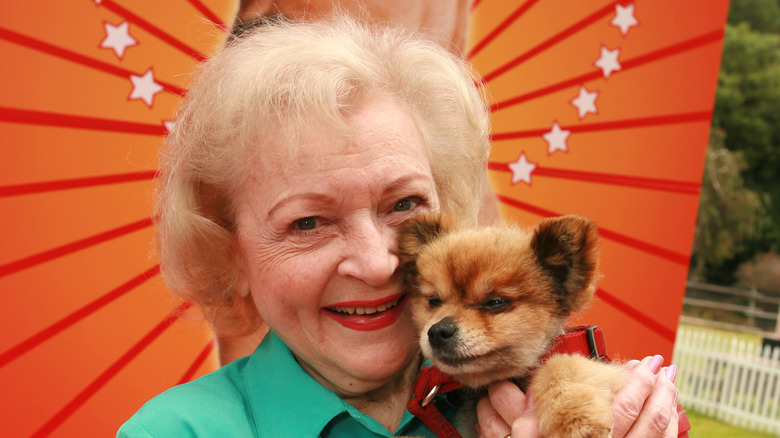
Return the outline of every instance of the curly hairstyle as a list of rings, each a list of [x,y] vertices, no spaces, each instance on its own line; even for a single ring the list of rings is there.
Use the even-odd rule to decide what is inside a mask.
[[[174,293],[199,305],[217,333],[224,335],[248,334],[261,322],[250,297],[240,297],[235,287],[240,274],[235,219],[237,194],[247,170],[248,154],[262,153],[265,138],[287,138],[291,154],[295,154],[295,138],[314,122],[324,122],[348,136],[344,115],[360,101],[379,94],[393,96],[410,113],[423,139],[442,210],[458,216],[463,224],[476,224],[489,148],[489,117],[480,80],[465,62],[419,34],[391,26],[368,26],[341,14],[322,21],[300,23],[275,20],[247,31],[199,67],[178,112],[176,124],[166,139],[161,152],[156,203],[156,246],[165,282]]]

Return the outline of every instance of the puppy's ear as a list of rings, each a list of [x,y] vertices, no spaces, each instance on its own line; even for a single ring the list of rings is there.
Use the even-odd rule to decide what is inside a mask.
[[[416,260],[419,254],[423,251],[424,247],[437,239],[450,230],[456,227],[455,219],[450,216],[432,212],[430,213],[423,213],[401,225],[399,232],[399,270],[404,281],[408,283],[415,283],[414,279],[417,274]]]
[[[448,230],[451,226],[451,221],[448,216],[444,216],[439,213],[423,213],[403,223],[400,229],[399,236],[399,248],[401,253],[413,256],[417,256],[425,245],[433,241]]]
[[[595,290],[594,283],[596,281],[599,257],[597,227],[591,220],[580,216],[569,215],[560,217],[543,219],[536,227],[531,244],[532,251],[544,272],[554,280],[555,292],[564,314],[581,311],[590,300]]]

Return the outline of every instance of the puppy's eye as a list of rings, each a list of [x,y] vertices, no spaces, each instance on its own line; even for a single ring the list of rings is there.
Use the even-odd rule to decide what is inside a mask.
[[[442,300],[437,296],[430,296],[428,299],[428,304],[430,308],[436,308],[442,305]]]
[[[483,310],[490,312],[500,312],[505,311],[509,304],[507,300],[501,297],[490,297],[481,302],[481,306]]]

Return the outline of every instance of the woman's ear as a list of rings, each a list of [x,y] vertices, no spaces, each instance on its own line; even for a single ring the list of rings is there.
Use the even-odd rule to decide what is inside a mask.
[[[249,296],[251,291],[249,286],[249,282],[246,275],[242,272],[241,272],[238,279],[236,283],[236,287],[235,291],[240,297],[245,298]]]
[[[235,247],[236,247],[235,265],[236,269],[236,279],[234,288],[234,292],[240,297],[245,298],[251,294],[248,272],[244,259],[241,255],[236,241]]]

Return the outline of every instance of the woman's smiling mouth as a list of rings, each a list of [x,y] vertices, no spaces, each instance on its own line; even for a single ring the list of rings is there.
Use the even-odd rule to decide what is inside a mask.
[[[351,315],[355,314],[362,315],[371,315],[397,306],[402,297],[398,295],[395,299],[389,302],[381,304],[375,307],[342,306],[332,306],[328,308],[328,310],[340,313],[345,313]]]
[[[393,296],[379,300],[371,301],[355,301],[339,303],[323,308],[324,313],[345,327],[355,330],[364,331],[369,331],[378,330],[391,325],[398,319],[404,306],[406,295],[398,294]]]

